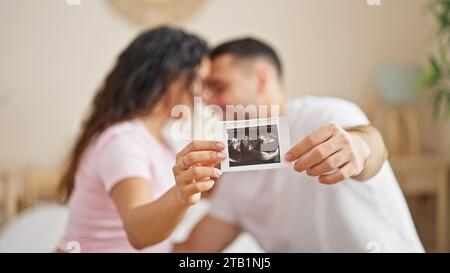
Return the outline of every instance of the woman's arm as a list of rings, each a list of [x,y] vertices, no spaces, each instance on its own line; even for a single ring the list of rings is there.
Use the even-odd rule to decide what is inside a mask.
[[[127,235],[132,246],[137,249],[141,249],[158,243],[167,238],[182,218],[187,208],[177,202],[174,196],[174,188],[172,188],[162,196],[155,200],[152,196],[148,181],[142,178],[131,178],[123,181],[118,184],[111,190],[111,195],[118,209],[124,224]]]
[[[128,178],[117,184],[111,191],[111,196],[115,203],[122,218],[125,230],[128,236],[131,245],[137,249],[141,249],[158,243],[166,239],[173,231],[184,215],[188,207],[197,203],[201,192],[210,190],[213,186],[214,182],[211,178],[220,178],[221,172],[213,166],[224,159],[222,151],[224,146],[220,143],[208,141],[191,142],[184,150],[177,154],[177,162],[173,168],[176,185],[159,198],[155,200],[149,187],[150,183],[142,178]]]

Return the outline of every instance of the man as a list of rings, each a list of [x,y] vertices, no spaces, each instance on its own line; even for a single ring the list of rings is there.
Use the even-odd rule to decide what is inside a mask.
[[[225,174],[217,185],[212,197],[210,212],[195,227],[186,242],[177,246],[174,250],[186,252],[194,251],[219,252],[229,245],[243,230],[251,233],[265,251],[276,252],[366,252],[370,251],[399,252],[422,252],[423,250],[401,191],[386,159],[387,155],[383,141],[377,130],[370,125],[365,115],[356,105],[340,99],[324,97],[303,97],[287,100],[282,86],[282,65],[274,50],[264,43],[253,39],[243,39],[225,43],[214,49],[211,55],[212,65],[211,84],[212,94],[209,103],[224,107],[228,105],[280,105],[280,114],[288,118],[293,146],[284,157],[293,163],[292,167],[270,170],[238,172]]]

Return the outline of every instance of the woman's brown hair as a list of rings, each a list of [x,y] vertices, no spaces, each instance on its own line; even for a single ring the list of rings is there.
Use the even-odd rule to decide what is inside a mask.
[[[92,104],[92,109],[88,117],[83,124],[81,132],[70,155],[69,161],[61,180],[60,189],[62,199],[65,203],[70,197],[75,185],[75,176],[84,152],[94,138],[106,129],[115,123],[131,119],[150,112],[154,106],[163,96],[172,82],[182,76],[187,78],[186,84],[190,87],[195,76],[196,71],[202,60],[209,53],[206,43],[197,37],[181,30],[167,27],[160,27],[140,34],[120,55],[116,64],[106,79],[102,87],[97,93]]]

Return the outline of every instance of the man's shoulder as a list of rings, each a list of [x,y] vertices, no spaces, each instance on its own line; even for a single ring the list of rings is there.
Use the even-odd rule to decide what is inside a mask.
[[[322,96],[304,96],[289,100],[286,105],[286,115],[290,121],[291,127],[304,133],[309,133],[327,124],[334,123],[343,127],[351,127],[360,125],[364,125],[369,123],[363,111],[353,102],[341,98]]]
[[[332,111],[336,109],[355,108],[360,108],[356,104],[348,100],[336,97],[326,96],[302,96],[294,98],[288,100],[287,104],[287,108],[290,110],[305,112],[316,111],[324,112],[328,112]]]

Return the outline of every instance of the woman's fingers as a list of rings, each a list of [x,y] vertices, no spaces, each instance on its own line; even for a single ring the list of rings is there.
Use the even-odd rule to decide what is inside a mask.
[[[192,205],[197,204],[201,192],[208,191],[214,186],[214,181],[209,178],[218,178],[223,174],[220,170],[210,166],[203,166],[206,165],[211,165],[213,166],[225,159],[226,155],[222,151],[225,147],[222,142],[212,141],[194,141],[177,154],[177,160],[175,166],[173,167],[173,171],[177,185],[178,191],[187,204]]]
[[[196,152],[192,152],[178,159],[176,166],[178,170],[185,170],[192,166],[202,163],[200,164],[204,165],[215,165],[219,163],[226,158],[226,157],[225,153],[221,152],[209,151],[198,151]]]
[[[212,189],[215,183],[213,180],[209,179],[209,180],[197,182],[184,186],[183,191],[182,189],[183,194],[187,197],[203,192],[208,191]]]
[[[190,182],[193,180],[200,180],[202,179],[211,177],[218,178],[222,175],[222,171],[218,169],[212,167],[200,166],[194,166],[180,173],[176,177],[176,182],[179,183],[185,183]]]
[[[224,149],[224,145],[222,142],[212,141],[193,141],[177,154],[175,167],[174,165],[173,169],[173,173],[177,176],[181,174],[185,171],[193,166],[200,165],[216,165],[226,158],[226,154],[221,151]]]
[[[200,200],[202,191],[203,192],[208,191],[212,189],[215,183],[216,182],[210,179],[205,180],[189,184],[182,185],[178,184],[177,186],[182,202],[187,205],[190,206],[197,204]]]
[[[192,152],[199,151],[215,151],[219,152],[223,150],[225,147],[223,143],[222,142],[214,141],[207,141],[197,140],[192,142],[188,145],[182,150],[178,153],[177,154],[177,160],[188,154]]]

